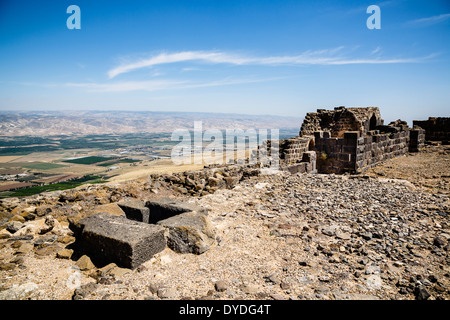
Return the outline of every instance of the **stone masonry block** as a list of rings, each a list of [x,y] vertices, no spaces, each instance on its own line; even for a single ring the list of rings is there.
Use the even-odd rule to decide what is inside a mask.
[[[193,204],[182,202],[167,198],[160,198],[146,201],[145,206],[150,209],[150,214],[149,223],[156,223],[161,220],[169,218],[180,214],[186,212],[193,211],[197,212],[201,214],[207,214],[207,210],[203,208],[197,206]]]
[[[132,220],[139,221],[147,223],[149,223],[150,210],[145,205],[144,201],[138,200],[132,199],[134,200],[122,201],[116,204],[124,211],[127,218]]]
[[[302,163],[295,164],[288,167],[287,168],[288,171],[292,174],[301,173],[305,173],[306,171],[306,163],[304,162],[300,162]]]
[[[315,162],[316,160],[316,152],[314,151],[306,151],[308,152],[304,152],[302,157],[302,161],[307,162]]]
[[[118,266],[133,269],[149,259],[155,254],[161,251],[166,247],[165,232],[164,227],[135,221],[126,218],[122,216],[116,216],[105,213],[99,213],[83,219],[78,222],[77,235],[77,245],[82,247],[85,253],[90,256],[92,260],[99,264],[106,264],[114,261]]]
[[[190,211],[159,221],[158,224],[169,229],[169,234],[167,238],[167,243],[168,247],[177,252],[182,253],[188,253],[201,254],[208,250],[214,242],[215,232],[208,217],[195,211]]]
[[[344,139],[351,140],[357,140],[360,136],[360,135],[359,131],[348,131],[344,133]]]

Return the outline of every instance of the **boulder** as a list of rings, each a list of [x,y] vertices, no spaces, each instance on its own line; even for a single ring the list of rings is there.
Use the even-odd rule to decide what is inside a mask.
[[[221,292],[223,292],[227,290],[228,286],[226,282],[227,281],[221,280],[215,282],[215,287],[216,291]]]
[[[52,212],[52,207],[49,205],[43,205],[38,207],[37,207],[35,211],[36,215],[40,217],[44,216]]]
[[[214,177],[210,176],[212,177],[209,177],[207,181],[208,181],[208,185],[211,187],[216,187],[220,188],[224,186],[225,186],[225,182],[222,177],[222,179],[221,179]]]
[[[37,220],[29,221],[24,224],[24,227],[17,231],[15,234],[17,236],[33,235],[38,234],[41,229],[46,227],[45,226],[45,219],[39,219]]]
[[[65,249],[62,249],[56,253],[56,257],[62,259],[70,259],[73,253],[73,251],[72,249],[68,249],[64,248]]]
[[[118,267],[115,263],[110,263],[102,268],[98,269],[95,275],[93,275],[99,279],[110,276],[111,277],[115,279],[116,279],[126,274],[131,272],[131,270],[126,268],[122,268]]]
[[[58,223],[59,224],[57,220],[55,219],[50,215],[46,216],[44,225],[39,229],[38,233],[42,235],[43,234],[45,234],[49,232],[54,228],[56,223]]]
[[[95,266],[91,260],[87,255],[84,255],[78,259],[75,265],[81,270],[84,271],[93,269]]]
[[[15,284],[10,288],[6,290],[0,292],[0,300],[24,300],[29,299],[36,300],[38,295],[38,288],[39,288],[37,284],[32,282],[25,282],[27,283]]]
[[[23,223],[18,221],[10,221],[6,226],[6,230],[10,232],[11,233],[15,233],[21,229],[23,227],[24,227]]]
[[[17,221],[23,223],[27,220],[22,216],[19,214],[17,215],[15,215],[11,217],[8,221],[10,222]]]
[[[240,178],[238,177],[225,177],[224,179],[226,183],[226,187],[229,189],[231,189],[238,183]]]

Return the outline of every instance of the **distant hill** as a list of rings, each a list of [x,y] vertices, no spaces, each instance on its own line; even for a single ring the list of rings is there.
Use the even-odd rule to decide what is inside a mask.
[[[0,135],[7,136],[17,136],[28,135],[41,136],[87,134],[102,134],[152,132],[171,132],[176,129],[192,129],[195,121],[202,121],[202,129],[246,129],[250,128],[259,129],[277,129],[300,128],[302,118],[267,115],[224,114],[220,113],[163,112],[101,111],[34,111],[26,112],[0,111]]]

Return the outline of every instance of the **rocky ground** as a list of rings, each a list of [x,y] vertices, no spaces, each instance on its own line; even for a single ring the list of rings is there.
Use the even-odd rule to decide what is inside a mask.
[[[0,299],[300,299],[317,300],[340,299],[385,299],[450,299],[449,221],[450,203],[448,196],[450,169],[450,148],[443,146],[429,146],[425,151],[393,159],[360,175],[295,174],[266,172],[246,175],[238,183],[223,173],[225,183],[223,188],[201,189],[193,182],[183,178],[183,183],[193,184],[191,191],[177,184],[180,179],[153,178],[145,181],[113,185],[84,187],[76,191],[56,192],[28,198],[4,200],[0,207]],[[200,255],[176,253],[167,248],[133,271],[112,265],[95,267],[87,256],[73,258],[69,245],[75,240],[68,221],[102,211],[120,215],[120,209],[113,203],[128,198],[146,199],[167,196],[194,203],[209,209],[209,218],[216,231],[216,240],[209,250]],[[210,180],[219,185],[222,175],[217,174]]]
[[[450,146],[430,145],[419,153],[410,153],[405,156],[392,159],[373,168],[366,173],[371,176],[386,177],[408,180],[416,186],[433,193],[450,195],[450,176],[449,172],[450,162],[449,158]]]

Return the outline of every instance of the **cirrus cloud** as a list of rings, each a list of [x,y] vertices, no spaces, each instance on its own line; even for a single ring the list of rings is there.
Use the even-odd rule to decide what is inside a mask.
[[[446,19],[450,19],[450,13],[445,13],[447,14],[442,14],[434,16],[428,17],[412,20],[407,22],[408,24],[423,25],[430,25],[439,23],[448,20]]]
[[[200,82],[169,80],[132,81],[97,83],[92,82],[84,83],[66,83],[65,87],[83,88],[90,92],[116,92],[139,91],[152,91],[171,90],[210,87],[212,87],[251,83],[255,83],[280,80],[285,78],[234,78],[228,77],[228,78],[211,81]]]
[[[419,62],[425,58],[400,58],[396,59],[366,58],[347,58],[338,54],[345,47],[340,47],[313,51],[309,50],[297,55],[273,56],[264,57],[252,56],[216,51],[184,51],[172,53],[162,53],[143,59],[122,64],[109,70],[107,74],[110,79],[114,78],[119,75],[144,68],[148,68],[159,65],[186,62],[199,62],[213,64],[252,65],[277,66],[278,65],[335,65],[358,64],[383,64]]]

